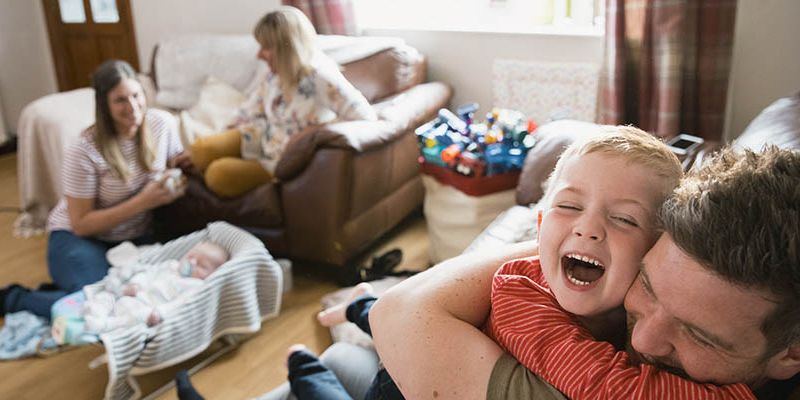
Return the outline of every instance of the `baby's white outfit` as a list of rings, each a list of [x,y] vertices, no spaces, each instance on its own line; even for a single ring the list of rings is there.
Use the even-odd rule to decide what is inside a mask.
[[[146,323],[150,315],[155,311],[161,316],[167,315],[168,309],[179,304],[178,298],[203,284],[201,279],[191,277],[191,268],[187,263],[174,260],[170,260],[155,264],[132,263],[109,268],[109,274],[103,279],[100,291],[91,292],[86,291],[87,300],[84,306],[84,314],[86,330],[99,334],[123,327],[141,323]],[[137,288],[134,296],[125,295],[126,288],[132,285]]]

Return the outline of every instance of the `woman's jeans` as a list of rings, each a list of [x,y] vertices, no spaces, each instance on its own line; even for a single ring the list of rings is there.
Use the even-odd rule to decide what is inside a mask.
[[[19,286],[10,287],[5,300],[5,313],[11,313],[21,311],[28,311],[49,320],[52,305],[59,299],[69,294],[80,290],[85,286],[101,280],[107,273],[110,266],[106,258],[106,251],[118,243],[101,241],[97,239],[80,237],[69,231],[63,230],[51,231],[48,238],[47,260],[49,273],[53,281],[53,287],[34,290],[29,290]],[[152,242],[149,236],[136,239],[133,243],[140,244]]]

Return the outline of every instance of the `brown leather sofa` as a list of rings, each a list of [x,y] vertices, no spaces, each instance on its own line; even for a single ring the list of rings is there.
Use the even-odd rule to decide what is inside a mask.
[[[577,121],[561,120],[542,125],[536,132],[537,142],[527,155],[516,191],[516,205],[500,214],[470,245],[466,251],[470,251],[535,238],[536,211],[532,209],[543,195],[545,182],[553,168],[560,153],[577,138],[591,133],[599,127],[595,124]],[[800,151],[800,91],[792,96],[777,100],[763,110],[731,144],[732,147],[759,150],[766,144],[773,144],[783,148],[791,148]],[[705,156],[720,148],[721,143],[705,143],[703,150],[698,153],[692,165],[698,165]]]
[[[419,151],[413,129],[434,117],[439,109],[447,106],[452,94],[451,88],[440,82],[425,83],[426,61],[420,53],[409,46],[398,45],[368,57],[343,65],[343,74],[366,96],[379,115],[379,121],[356,121],[332,123],[306,135],[293,138],[277,166],[275,182],[263,185],[236,199],[222,199],[209,192],[199,178],[190,178],[186,196],[156,212],[157,229],[164,238],[203,228],[210,221],[223,220],[239,226],[259,237],[273,255],[320,264],[344,266],[421,205],[423,192],[417,161]]]

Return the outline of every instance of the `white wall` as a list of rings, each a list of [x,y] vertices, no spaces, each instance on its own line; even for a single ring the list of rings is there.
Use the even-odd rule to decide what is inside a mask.
[[[364,32],[369,35],[390,36],[398,36],[404,38],[408,44],[420,50],[429,59],[428,79],[444,81],[454,88],[453,106],[471,102],[478,102],[481,106],[481,114],[492,108],[492,63],[494,59],[509,59],[529,61],[578,62],[601,62],[603,49],[602,36],[574,36],[531,34],[473,33],[466,32],[414,31],[380,30],[372,29]]]
[[[0,101],[7,129],[15,133],[19,114],[26,104],[39,97],[56,91],[57,86],[41,1],[15,0],[0,0],[0,51],[0,92],[3,97]]]
[[[800,45],[797,40],[800,36],[800,25],[797,21],[800,16],[800,1],[794,0],[740,0],[738,3],[734,44],[733,63],[729,94],[727,138],[733,139],[739,135],[753,118],[766,106],[778,98],[793,94],[800,90]]]

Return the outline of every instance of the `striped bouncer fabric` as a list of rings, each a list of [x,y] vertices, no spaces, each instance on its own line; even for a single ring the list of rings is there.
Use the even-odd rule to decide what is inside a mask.
[[[183,303],[166,311],[161,323],[152,327],[138,326],[116,330],[100,336],[108,361],[109,380],[105,393],[105,399],[133,399],[141,397],[141,391],[134,377],[182,362],[202,352],[213,342],[224,335],[249,334],[259,331],[263,320],[277,316],[281,305],[283,278],[281,268],[258,239],[241,229],[224,222],[213,222],[205,229],[174,240],[144,253],[140,258],[141,262],[152,263],[179,258],[198,242],[208,240],[220,244],[230,252],[230,259],[206,279],[204,286],[179,301]]]

